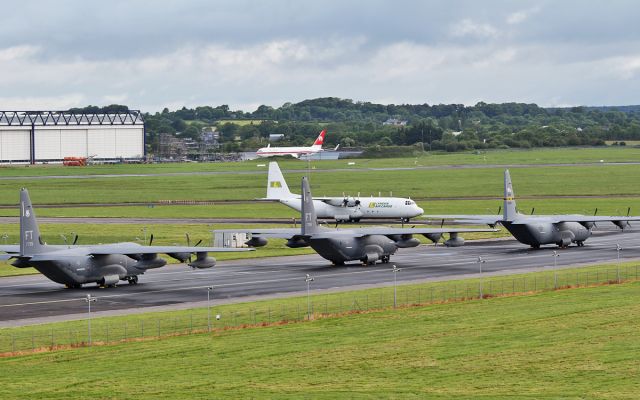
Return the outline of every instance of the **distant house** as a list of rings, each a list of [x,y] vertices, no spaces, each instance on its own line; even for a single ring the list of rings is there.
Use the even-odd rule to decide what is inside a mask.
[[[394,118],[390,118],[383,122],[383,125],[400,126],[406,126],[408,122],[407,120],[402,120]]]

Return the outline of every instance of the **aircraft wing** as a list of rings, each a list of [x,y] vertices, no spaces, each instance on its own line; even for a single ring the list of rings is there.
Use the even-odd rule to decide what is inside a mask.
[[[459,228],[404,228],[382,227],[372,227],[370,228],[362,228],[350,229],[349,231],[359,236],[378,235],[390,236],[403,235],[411,235],[418,234],[427,235],[431,234],[456,233],[483,232],[495,232],[499,230],[495,229],[481,229]],[[311,236],[316,238],[316,235]]]
[[[232,252],[253,251],[253,248],[236,248],[214,247],[177,246],[144,246],[133,243],[125,243],[121,244],[114,244],[94,246],[90,246],[88,249],[88,253],[92,255],[103,255],[120,254],[124,255],[131,254],[155,254],[160,253],[164,254],[179,253],[223,252]]]
[[[547,215],[543,216],[535,216],[530,219],[528,218],[519,218],[512,222],[512,224],[518,225],[536,222],[549,223],[554,223],[571,222],[586,223],[591,222],[595,223],[600,222],[611,222],[617,225],[621,224],[625,222],[640,221],[640,217],[606,216],[571,215]]]
[[[431,220],[452,220],[458,223],[473,224],[480,224],[495,225],[499,222],[503,220],[503,215],[476,215],[468,214],[466,215],[423,215],[424,218]]]
[[[216,230],[216,232],[244,233],[249,233],[254,237],[277,238],[282,238],[287,239],[291,238],[295,236],[300,236],[300,228],[273,228],[269,229],[232,229]]]
[[[0,245],[0,252],[11,253],[19,253],[20,251],[20,245]]]

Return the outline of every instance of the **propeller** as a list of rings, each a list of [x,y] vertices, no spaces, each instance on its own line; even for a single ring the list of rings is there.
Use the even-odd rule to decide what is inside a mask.
[[[190,242],[190,237],[188,233],[185,233],[187,245],[187,247],[191,247]],[[199,246],[202,242],[204,240],[200,239],[194,246],[195,247]],[[188,259],[190,264],[192,261],[192,253],[189,253],[189,257]]]
[[[444,224],[444,220],[445,222],[444,217],[441,221],[440,228],[442,228]]]
[[[629,217],[630,215],[631,206],[630,208],[629,206],[627,212],[626,216]]]
[[[531,211],[530,215],[533,215],[535,210],[535,207],[533,207]]]
[[[596,207],[594,212],[594,216],[596,216],[598,212],[598,208]]]
[[[500,205],[498,209],[497,215],[500,215],[502,210],[502,206]]]
[[[72,245],[76,245],[78,241],[79,237],[77,234],[76,234],[73,241]]]
[[[152,233],[150,236],[149,244],[147,245],[151,246],[153,242],[154,238],[154,236]]]

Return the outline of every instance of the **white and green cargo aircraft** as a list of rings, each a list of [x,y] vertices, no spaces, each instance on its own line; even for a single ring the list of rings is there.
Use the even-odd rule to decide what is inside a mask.
[[[7,253],[0,256],[2,260],[15,259],[12,265],[18,268],[33,267],[52,281],[62,284],[70,288],[80,288],[83,284],[96,283],[104,287],[114,286],[120,281],[126,281],[130,284],[137,284],[139,275],[144,274],[146,270],[165,266],[166,260],[156,257],[160,252],[182,262],[188,261],[192,268],[209,268],[215,266],[216,260],[208,256],[208,252],[222,252],[255,250],[250,248],[223,248],[188,246],[145,246],[131,242],[96,245],[75,245],[77,237],[72,245],[48,245],[42,240],[35,214],[27,189],[20,190],[20,245],[0,245],[0,251]],[[192,254],[196,255],[195,260],[191,260]]]
[[[337,222],[358,222],[362,219],[395,219],[407,222],[412,218],[422,215],[424,211],[412,199],[393,197],[363,197],[344,196],[340,197],[313,197],[313,203],[318,218],[333,219]],[[301,211],[301,195],[292,193],[289,189],[277,162],[270,162],[267,186],[267,197],[259,200],[277,201],[297,211]]]
[[[629,225],[629,221],[640,221],[640,217],[624,216],[591,216],[574,214],[562,215],[526,215],[517,211],[515,198],[509,170],[504,171],[504,192],[503,215],[425,215],[424,217],[432,219],[452,219],[464,224],[486,224],[493,228],[500,223],[519,241],[536,249],[542,245],[553,244],[563,248],[575,243],[579,247],[584,246],[584,241],[590,237],[594,226],[599,222],[610,222],[622,229]]]

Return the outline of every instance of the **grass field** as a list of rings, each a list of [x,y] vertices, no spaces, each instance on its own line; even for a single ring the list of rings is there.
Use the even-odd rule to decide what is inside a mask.
[[[640,303],[636,300],[640,284],[636,283],[548,292],[525,296],[497,298],[395,310],[386,310],[286,325],[235,330],[100,347],[75,349],[0,359],[0,397],[4,399],[21,398],[208,398],[598,398],[634,399],[640,388],[640,342],[636,339],[640,325]]]
[[[29,188],[34,204],[138,202],[153,202],[165,200],[248,200],[266,196],[266,172],[253,174],[223,175],[156,176],[82,179],[0,180],[0,204],[16,204],[20,187]],[[406,196],[418,199],[441,197],[489,196],[500,199],[503,191],[503,171],[499,168],[475,168],[471,169],[425,170],[396,170],[390,171],[370,170],[327,172],[312,172],[311,181],[314,196],[340,196],[344,193],[365,196],[391,193],[396,196]],[[516,168],[511,170],[516,196],[573,195],[640,195],[640,185],[635,184],[640,171],[640,165],[619,166],[589,166]],[[299,181],[303,173],[284,173],[294,193],[299,191]]]
[[[521,150],[492,150],[480,152],[450,153],[427,153],[423,156],[387,159],[369,159],[325,160],[311,162],[315,169],[354,168],[362,167],[371,168],[429,166],[483,164],[509,164],[584,163],[615,162],[636,162],[640,160],[640,148],[613,146],[615,147],[575,148],[556,148]],[[217,171],[266,171],[265,167],[258,167],[258,165],[267,163],[270,159],[260,159],[242,162],[206,163],[133,164],[127,165],[96,165],[79,168],[56,165],[36,165],[32,166],[22,165],[0,165],[0,176],[37,176],[60,175],[128,174],[176,173],[200,171],[204,172]],[[306,169],[308,164],[304,161],[290,159],[279,161],[282,169]],[[350,161],[356,164],[349,165]]]

